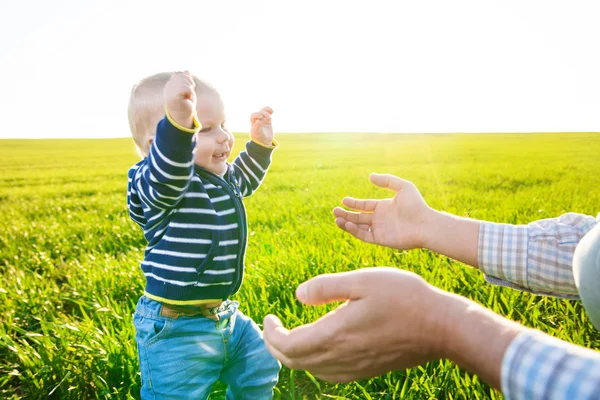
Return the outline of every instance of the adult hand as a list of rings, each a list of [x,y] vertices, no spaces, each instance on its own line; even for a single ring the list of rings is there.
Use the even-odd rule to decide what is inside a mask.
[[[344,304],[313,323],[287,330],[276,316],[269,315],[264,318],[264,337],[268,350],[284,364],[293,369],[304,369],[325,380],[336,382],[346,382],[375,376],[393,370],[401,370],[441,358],[450,359],[462,367],[477,374],[495,388],[500,388],[500,376],[502,360],[509,345],[516,336],[527,329],[504,318],[465,298],[435,288],[413,273],[391,268],[369,268],[344,273],[320,275],[300,285],[297,291],[297,298],[305,304],[319,304],[347,300]]]
[[[392,268],[370,268],[348,272],[318,276],[300,285],[297,290],[297,298],[304,303],[313,305],[348,300],[344,304],[315,322],[287,331],[276,316],[268,315],[264,321],[264,336],[267,347],[273,355],[290,368],[309,370],[318,377],[330,381],[345,382],[379,375],[388,371],[408,368],[442,357],[441,351],[442,341],[445,336],[442,331],[450,302],[445,300],[446,294],[430,285],[416,274]]]
[[[389,174],[380,174],[372,173],[370,177],[371,182],[379,187],[391,189],[395,192],[395,197],[381,200],[363,200],[346,197],[341,201],[345,206],[358,212],[347,211],[339,207],[334,208],[333,213],[336,217],[336,224],[342,229],[363,241],[403,250],[424,247],[427,230],[427,219],[434,211],[426,203],[419,191],[413,183]]]

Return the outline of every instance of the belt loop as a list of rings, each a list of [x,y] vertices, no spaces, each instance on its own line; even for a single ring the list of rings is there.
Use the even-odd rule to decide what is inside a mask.
[[[219,314],[211,312],[214,310],[212,309],[203,309],[202,315],[205,317],[214,321],[217,322],[221,319],[220,318]]]

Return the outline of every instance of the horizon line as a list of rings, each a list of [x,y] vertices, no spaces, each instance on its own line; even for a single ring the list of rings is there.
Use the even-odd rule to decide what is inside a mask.
[[[456,131],[434,132],[383,132],[372,131],[370,132],[362,131],[304,131],[302,132],[277,132],[275,136],[282,135],[313,134],[348,134],[352,135],[357,134],[381,134],[404,135],[454,135],[452,134],[465,135],[490,134],[490,135],[501,134],[590,134],[600,134],[600,131],[516,131],[466,132]],[[62,137],[58,136],[56,137],[0,137],[0,140],[101,140],[124,139],[132,139],[128,136],[96,137]],[[249,134],[249,132],[233,132],[234,135],[242,135]]]

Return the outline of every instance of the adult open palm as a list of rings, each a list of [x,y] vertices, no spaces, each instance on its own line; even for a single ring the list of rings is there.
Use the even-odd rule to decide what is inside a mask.
[[[419,191],[413,183],[389,174],[378,174],[372,173],[370,177],[371,182],[379,187],[391,189],[397,194],[392,198],[377,200],[370,199],[364,200],[347,197],[342,200],[343,205],[355,211],[348,211],[336,206],[332,213],[336,216],[336,224],[342,229],[363,241],[403,250],[422,247],[427,216],[432,209],[428,206]]]
[[[342,305],[313,323],[287,330],[276,316],[270,315],[264,318],[264,331],[265,343],[270,352],[283,363],[292,369],[304,369],[327,381],[344,382],[376,376],[392,370],[401,370],[440,358],[444,336],[442,330],[445,325],[446,307],[450,304],[443,293],[427,283],[419,276],[413,273],[392,268],[368,268],[344,273],[320,275],[304,283],[298,288],[297,297],[302,303],[316,305],[339,301],[346,301]]]

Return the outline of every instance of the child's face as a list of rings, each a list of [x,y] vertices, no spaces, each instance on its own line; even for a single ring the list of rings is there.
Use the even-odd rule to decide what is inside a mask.
[[[197,95],[197,114],[199,122],[202,124],[202,129],[197,135],[196,151],[194,160],[195,164],[204,168],[216,174],[221,175],[226,171],[226,162],[232,150],[234,142],[234,137],[225,126],[225,116],[224,107],[221,99],[217,94],[205,92]]]

